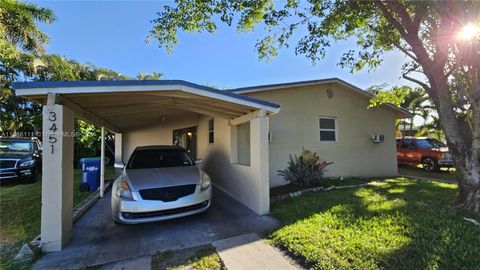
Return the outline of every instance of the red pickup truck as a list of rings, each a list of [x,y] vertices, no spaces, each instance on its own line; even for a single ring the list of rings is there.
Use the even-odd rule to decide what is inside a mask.
[[[452,157],[445,144],[435,139],[423,138],[403,137],[405,138],[397,138],[397,158],[398,164],[408,165],[412,165],[416,166],[421,164],[426,171],[436,171],[443,167],[453,167],[453,162]]]

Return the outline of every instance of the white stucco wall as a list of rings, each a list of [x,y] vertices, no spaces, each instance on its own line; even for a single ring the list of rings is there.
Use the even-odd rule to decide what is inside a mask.
[[[250,122],[251,153],[251,160],[255,165],[248,166],[237,164],[235,158],[237,150],[236,139],[236,126],[231,126],[227,119],[214,117],[214,144],[208,144],[208,120],[213,117],[191,113],[191,115],[184,115],[180,117],[168,117],[164,122],[153,123],[148,127],[123,133],[123,162],[126,163],[131,154],[137,146],[150,145],[172,145],[173,130],[197,126],[197,159],[203,159],[202,169],[209,174],[216,186],[259,214],[265,214],[269,212],[268,154],[266,137],[264,133],[268,132],[268,119],[260,118],[255,119]]]
[[[280,104],[282,108],[280,113],[270,117],[270,128],[273,140],[269,145],[270,187],[286,184],[282,177],[278,176],[277,170],[286,168],[290,154],[300,154],[302,147],[317,152],[322,159],[333,162],[328,168],[327,177],[345,176],[369,177],[374,176],[391,176],[397,174],[397,167],[395,141],[395,114],[391,111],[382,108],[374,109],[367,109],[368,99],[351,90],[336,84],[330,85],[312,86],[274,90],[244,94],[252,97]],[[334,117],[337,119],[338,143],[321,143],[319,137],[318,116]],[[378,144],[372,143],[371,136],[376,133],[381,133],[385,135],[385,142]],[[334,98],[329,99],[326,94],[326,89],[332,89]]]

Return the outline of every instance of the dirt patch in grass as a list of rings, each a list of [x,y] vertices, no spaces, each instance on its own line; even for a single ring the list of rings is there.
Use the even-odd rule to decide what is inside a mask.
[[[191,269],[200,270],[226,270],[226,269],[221,259],[213,246],[209,245],[202,246],[175,251],[166,251],[155,254],[152,258],[152,270],[161,270],[165,269],[172,270]]]

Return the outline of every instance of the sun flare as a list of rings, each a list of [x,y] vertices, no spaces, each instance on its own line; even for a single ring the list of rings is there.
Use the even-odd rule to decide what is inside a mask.
[[[477,25],[473,23],[469,23],[464,26],[463,26],[461,30],[458,34],[458,38],[461,40],[467,41],[471,41],[475,39],[479,39],[480,37],[480,27]]]

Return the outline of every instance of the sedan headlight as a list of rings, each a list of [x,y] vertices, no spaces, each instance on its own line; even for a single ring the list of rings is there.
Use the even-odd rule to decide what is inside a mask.
[[[200,186],[201,184],[201,189],[199,190],[203,191],[209,188],[211,184],[211,180],[209,176],[206,173],[202,172],[201,175],[201,181]]]
[[[121,198],[132,199],[133,199],[133,197],[131,191],[127,182],[122,180],[117,183],[116,192],[116,196]]]
[[[32,166],[35,162],[35,160],[26,160],[28,161],[23,161],[17,166],[20,167],[27,167]]]

